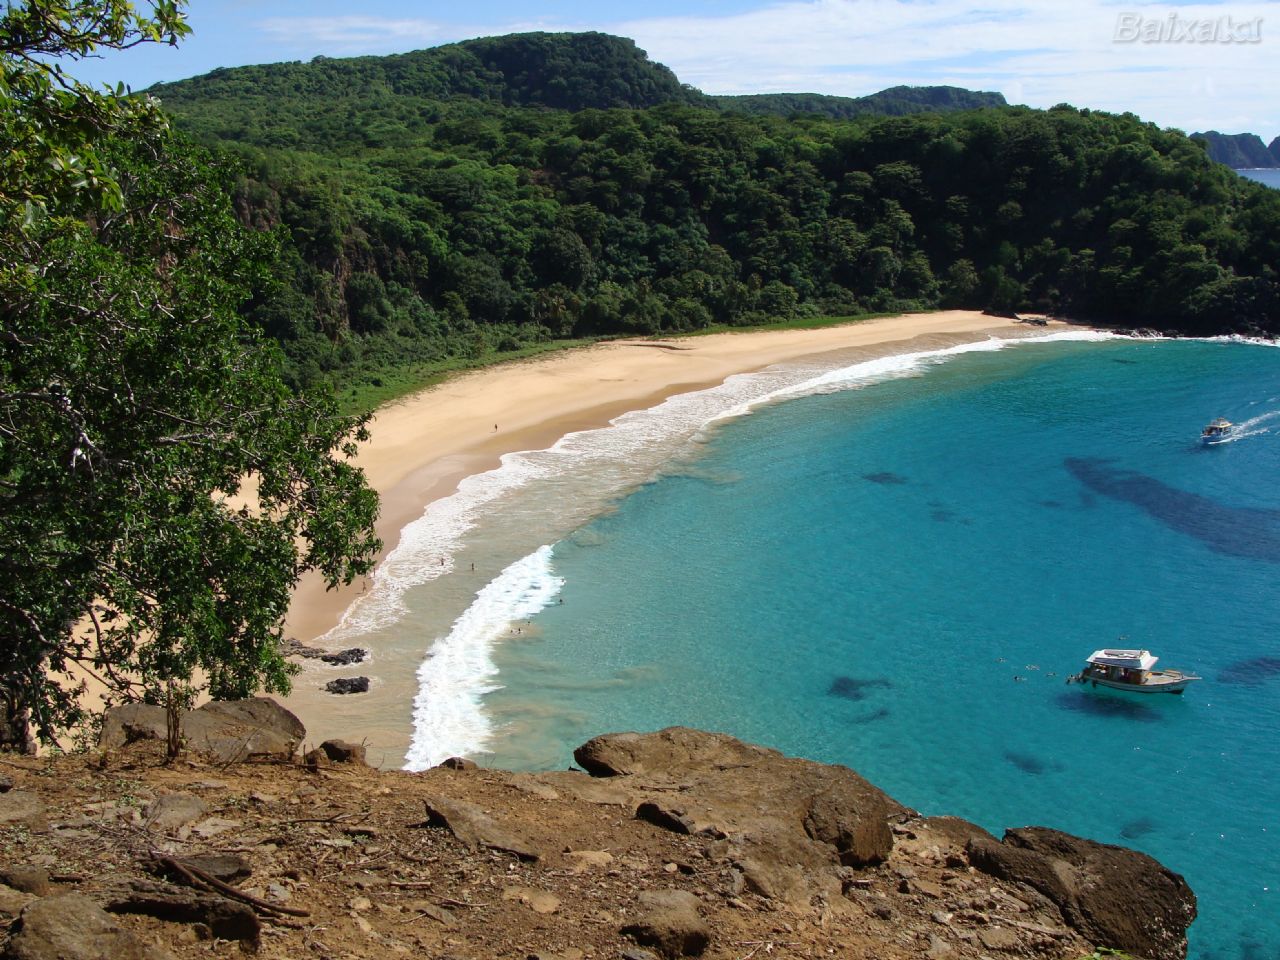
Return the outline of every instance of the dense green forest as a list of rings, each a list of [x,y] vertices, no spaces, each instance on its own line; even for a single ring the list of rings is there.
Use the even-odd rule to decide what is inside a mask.
[[[1007,106],[1005,98],[999,93],[979,92],[948,86],[913,87],[897,86],[863,97],[855,98],[809,93],[793,93],[717,96],[711,98],[719,109],[753,115],[817,115],[840,119],[871,115],[893,116],[924,112],[941,112]]]
[[[192,136],[237,156],[244,170],[235,201],[242,220],[283,235],[275,287],[262,292],[252,308],[256,321],[284,345],[295,386],[368,380],[397,365],[477,358],[570,337],[681,331],[799,317],[946,306],[1057,311],[1076,317],[1189,332],[1276,331],[1280,323],[1280,193],[1244,180],[1208,158],[1203,144],[1127,115],[1011,107],[889,115],[828,116],[861,101],[819,97],[710,98],[685,85],[628,41],[597,34],[535,34],[471,41],[407,55],[229,69],[152,90]],[[886,90],[881,112],[973,106],[971,96]]]

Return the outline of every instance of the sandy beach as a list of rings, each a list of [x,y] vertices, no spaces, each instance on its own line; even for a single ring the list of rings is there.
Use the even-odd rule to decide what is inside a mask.
[[[420,516],[428,504],[453,493],[463,478],[497,467],[504,453],[548,448],[567,433],[601,427],[627,411],[651,408],[670,396],[715,386],[730,376],[836,351],[873,357],[941,347],[988,338],[1043,334],[1046,330],[972,311],[943,311],[891,317],[811,330],[753,331],[677,339],[616,341],[470,372],[381,408],[371,423],[371,440],[361,447],[357,462],[383,500],[377,531],[384,542],[384,556],[398,545],[401,529]],[[286,624],[286,635],[311,644],[336,625],[347,607],[367,586],[361,580],[342,590],[326,591],[318,576],[299,583]],[[341,699],[343,715],[358,701],[376,697],[336,698],[302,676],[287,702],[317,738],[324,737]],[[372,727],[404,725],[409,705],[396,704],[397,720],[384,715]],[[374,703],[364,703],[360,714],[384,714]]]

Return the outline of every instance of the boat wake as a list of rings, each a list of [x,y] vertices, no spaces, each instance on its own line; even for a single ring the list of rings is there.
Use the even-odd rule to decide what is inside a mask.
[[[1235,425],[1229,436],[1220,442],[1235,442],[1251,437],[1270,434],[1280,420],[1280,410],[1275,410],[1251,418]]]

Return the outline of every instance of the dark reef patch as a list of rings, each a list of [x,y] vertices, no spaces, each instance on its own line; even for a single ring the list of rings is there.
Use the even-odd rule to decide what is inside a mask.
[[[931,519],[938,522],[948,522],[954,519],[955,515],[952,511],[944,509],[936,509],[931,511]]]
[[[1061,770],[1061,765],[1054,761],[1046,761],[1036,756],[1016,751],[1006,750],[1004,754],[1005,759],[1025,773],[1038,776],[1050,771]]]
[[[853,701],[861,701],[866,699],[868,690],[879,688],[888,688],[892,685],[887,678],[857,678],[841,675],[834,678],[828,690],[828,694],[834,696]]]
[[[908,482],[905,478],[897,474],[886,471],[863,474],[863,479],[873,483],[884,485],[902,485]]]
[[[1140,838],[1149,834],[1154,830],[1156,825],[1154,821],[1147,817],[1140,817],[1124,823],[1120,829],[1120,836],[1128,841]]]
[[[1099,459],[1067,458],[1064,462],[1066,469],[1088,489],[1116,500],[1133,504],[1173,530],[1195,538],[1217,553],[1280,563],[1280,510],[1227,506],[1207,497],[1177,489],[1145,474],[1112,466],[1109,461]]]
[[[1051,499],[1040,500],[1038,504],[1044,507],[1054,509],[1060,508],[1064,505],[1060,501]]]
[[[1111,696],[1105,694],[1097,695],[1087,692],[1071,691],[1062,693],[1057,696],[1057,702],[1061,707],[1078,712],[1097,716],[1118,717],[1144,722],[1153,722],[1159,719],[1159,714],[1154,708],[1146,704]]]
[[[869,713],[853,718],[853,723],[861,725],[865,725],[890,717],[890,712],[888,708],[881,707]]]
[[[1228,666],[1219,673],[1217,679],[1224,683],[1248,685],[1258,685],[1280,674],[1280,657],[1268,656],[1262,656],[1238,661]]]

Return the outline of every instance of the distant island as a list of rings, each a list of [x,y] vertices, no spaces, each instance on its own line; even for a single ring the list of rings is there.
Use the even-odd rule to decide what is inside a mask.
[[[1191,134],[1191,138],[1205,142],[1210,158],[1235,169],[1268,168],[1280,167],[1280,136],[1273,139],[1269,146],[1255,133],[1225,134],[1214,131]]]

